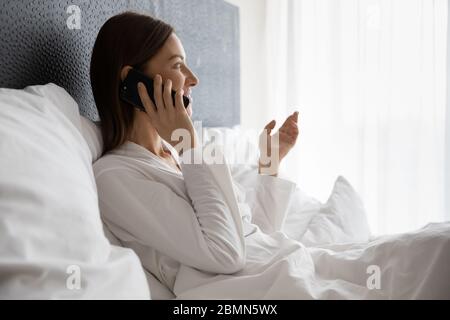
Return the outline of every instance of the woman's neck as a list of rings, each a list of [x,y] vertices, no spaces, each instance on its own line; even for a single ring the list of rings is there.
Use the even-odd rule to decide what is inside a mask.
[[[135,117],[134,125],[127,139],[133,142],[142,146],[154,154],[160,157],[165,157],[166,153],[163,147],[162,140],[156,130],[151,124],[149,120],[147,115],[141,112],[138,112]]]

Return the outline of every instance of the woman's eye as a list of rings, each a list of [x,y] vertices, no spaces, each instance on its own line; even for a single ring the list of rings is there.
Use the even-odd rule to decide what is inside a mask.
[[[175,70],[176,69],[180,69],[181,67],[181,63],[178,63],[174,65]]]

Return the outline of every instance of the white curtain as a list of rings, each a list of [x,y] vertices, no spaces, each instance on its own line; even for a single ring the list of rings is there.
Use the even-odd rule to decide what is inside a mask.
[[[366,208],[371,229],[376,234],[403,232],[421,227],[427,223],[449,220],[445,212],[445,135],[447,71],[447,0],[266,0],[266,41],[268,114],[281,121],[296,109],[300,111],[300,136],[292,155],[286,158],[285,167],[303,190],[325,202],[336,176],[342,175],[349,180],[361,196]]]

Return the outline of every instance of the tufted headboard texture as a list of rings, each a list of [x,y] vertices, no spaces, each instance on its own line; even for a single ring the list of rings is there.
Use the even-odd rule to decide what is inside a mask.
[[[27,86],[52,82],[66,89],[79,104],[81,114],[95,121],[99,120],[92,94],[89,78],[89,68],[91,53],[98,31],[105,21],[112,16],[125,11],[132,11],[148,14],[161,19],[173,25],[185,48],[188,64],[200,79],[200,85],[194,89],[194,120],[203,120],[202,125],[207,127],[218,126],[231,127],[240,123],[240,69],[239,46],[239,13],[238,8],[222,0],[83,0],[2,0],[0,4],[0,56],[1,62],[0,87],[21,89]],[[69,23],[75,15],[79,18],[79,27]]]

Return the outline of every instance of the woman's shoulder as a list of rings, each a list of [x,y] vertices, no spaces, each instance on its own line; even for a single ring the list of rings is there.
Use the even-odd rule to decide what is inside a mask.
[[[110,153],[103,156],[96,161],[93,165],[93,169],[94,175],[96,179],[105,174],[111,175],[112,174],[119,174],[125,171],[130,172],[137,171],[137,169],[132,166],[127,158],[113,153]]]
[[[93,165],[94,173],[96,176],[103,172],[110,171],[118,171],[133,168],[131,165],[134,161],[139,155],[135,152],[134,146],[127,142],[108,152],[98,159]]]
[[[143,159],[147,165],[148,163],[148,155],[144,153],[137,147],[130,143],[127,142],[122,145],[110,151],[97,160],[93,165],[93,169],[96,179],[100,176],[106,174],[110,175],[115,174],[122,174],[125,172],[128,174],[133,173],[138,174],[142,174],[141,166],[143,165]]]
[[[150,180],[156,180],[160,174],[158,164],[149,154],[149,152],[143,151],[141,147],[126,143],[126,144],[107,153],[97,160],[93,165],[93,172],[96,180],[98,181],[100,177],[118,178],[123,179],[132,178],[130,179],[136,178]]]
[[[133,144],[129,143],[107,153],[95,162],[93,166],[93,173],[98,186],[107,186],[111,184],[135,183],[138,179],[140,182],[164,184],[168,187],[172,187],[178,191],[183,190],[184,184],[182,175],[176,174],[167,166],[162,165],[152,154],[143,148]]]

